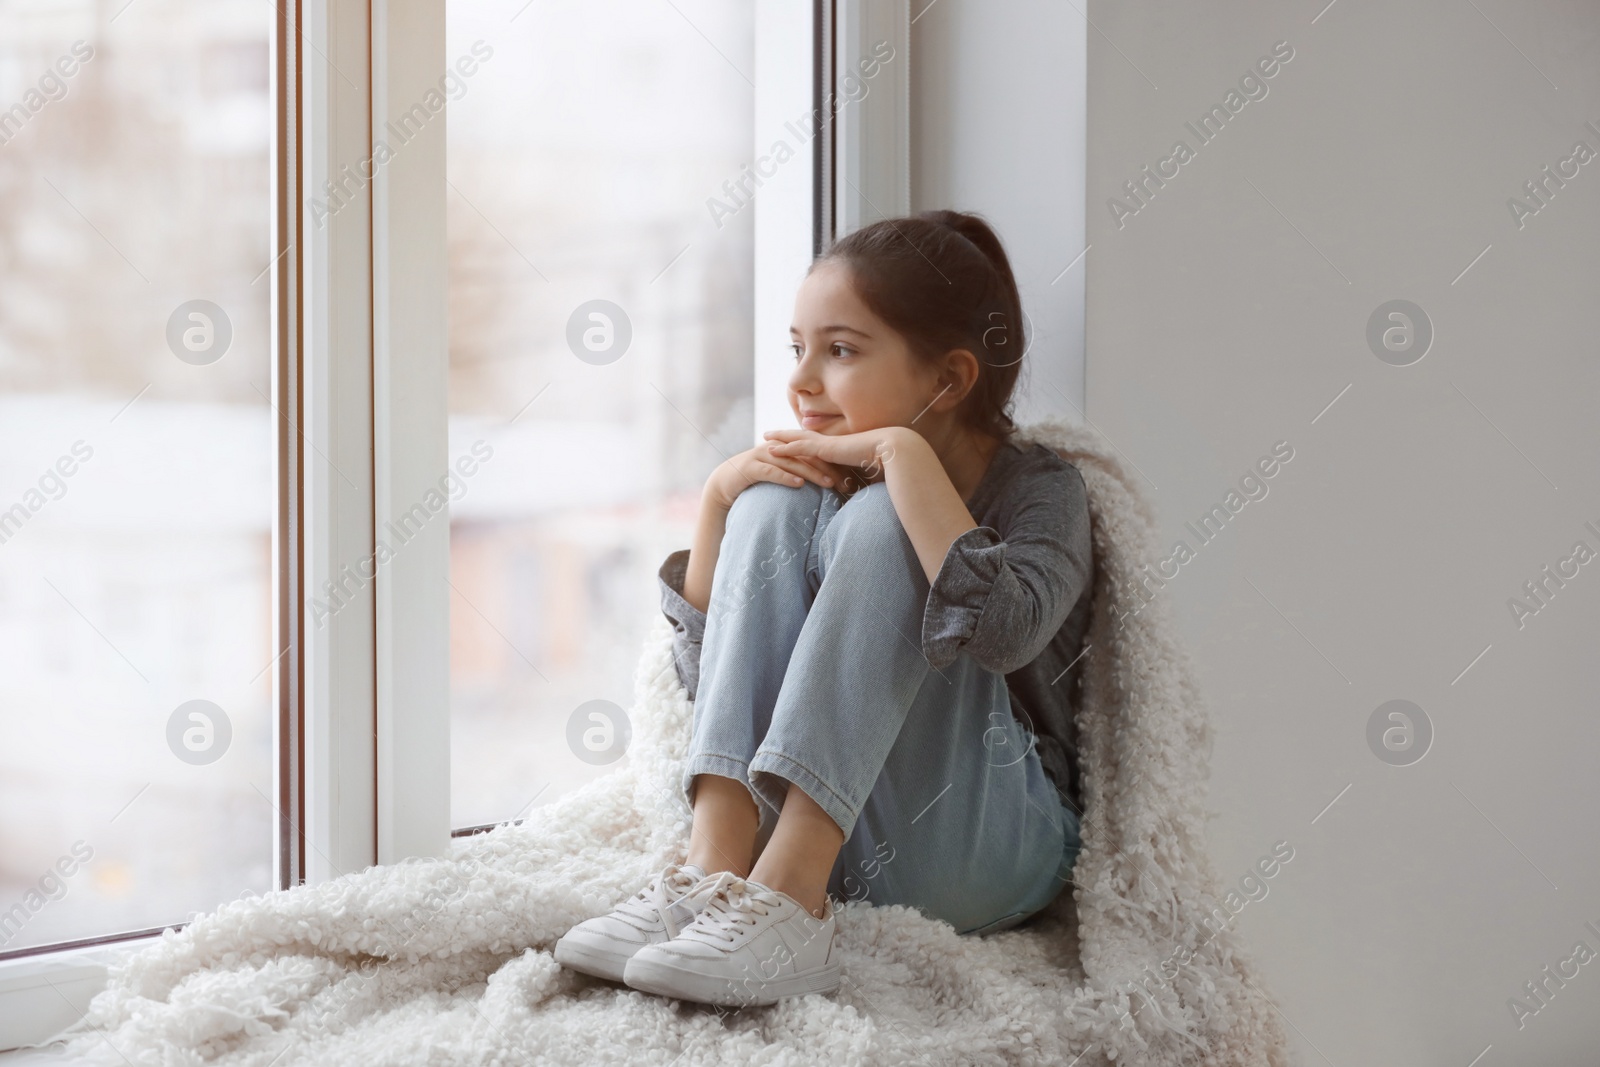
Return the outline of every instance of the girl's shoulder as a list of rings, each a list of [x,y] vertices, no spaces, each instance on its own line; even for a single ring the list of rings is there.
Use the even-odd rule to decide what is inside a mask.
[[[1072,525],[1089,511],[1086,483],[1077,467],[1046,444],[1014,437],[1004,446],[1008,454],[1005,468],[986,503],[992,526],[1004,533],[1014,526],[1038,524],[1055,527],[1063,523]]]
[[[1014,438],[1007,444],[1016,450],[1012,468],[1017,480],[1025,480],[1038,486],[1056,482],[1075,483],[1078,492],[1086,489],[1081,472],[1077,467],[1052,448],[1040,442]]]

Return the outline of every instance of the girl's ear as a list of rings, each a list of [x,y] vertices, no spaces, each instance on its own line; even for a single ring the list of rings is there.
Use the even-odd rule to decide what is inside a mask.
[[[955,397],[955,403],[959,403],[971,390],[976,383],[980,373],[980,366],[977,357],[969,350],[963,348],[950,351],[946,356],[938,381],[940,388],[949,387],[945,397]]]

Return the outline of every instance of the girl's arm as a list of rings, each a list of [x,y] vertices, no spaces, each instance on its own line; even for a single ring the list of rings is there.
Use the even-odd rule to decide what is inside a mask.
[[[687,602],[703,613],[708,610],[714,570],[725,531],[729,508],[716,498],[709,485],[702,496],[695,534],[684,576],[682,595]]]
[[[885,474],[884,479],[897,514],[916,552],[930,585],[935,581],[952,543],[963,533],[978,526],[927,440],[913,429],[895,426],[883,428],[887,441],[880,449]]]

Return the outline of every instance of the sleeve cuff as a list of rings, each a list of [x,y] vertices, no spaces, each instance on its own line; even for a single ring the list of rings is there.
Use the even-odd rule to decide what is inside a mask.
[[[703,637],[707,616],[684,599],[682,592],[690,549],[676,550],[668,556],[659,569],[658,576],[662,610],[673,623],[677,633],[698,643]]]
[[[706,615],[685,600],[682,591],[690,549],[682,549],[670,554],[658,571],[658,584],[662,611],[673,627],[673,650],[676,672],[689,700],[694,701],[697,695],[700,654],[706,623]]]
[[[953,541],[930,588],[924,615],[922,631],[922,650],[929,663],[937,669],[952,663],[977,630],[991,591],[1005,562],[1006,545],[996,528],[978,526],[964,532]]]

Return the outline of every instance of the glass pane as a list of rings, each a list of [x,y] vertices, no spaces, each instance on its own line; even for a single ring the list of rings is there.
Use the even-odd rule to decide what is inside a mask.
[[[447,5],[449,84],[448,172],[451,457],[472,460],[451,508],[452,820],[457,828],[514,818],[613,768],[622,754],[584,705],[599,700],[627,709],[646,629],[659,610],[655,572],[669,551],[689,546],[703,480],[725,455],[749,447],[752,435],[753,212],[729,197],[753,155],[753,13],[739,0],[641,4],[610,0],[556,5],[454,1]],[[569,724],[578,714],[577,742],[569,743]]]
[[[271,748],[271,555],[273,423],[269,355],[269,40],[274,8],[257,0],[145,0],[71,4],[0,1],[0,324],[0,951],[177,922],[271,882],[274,775]]]

